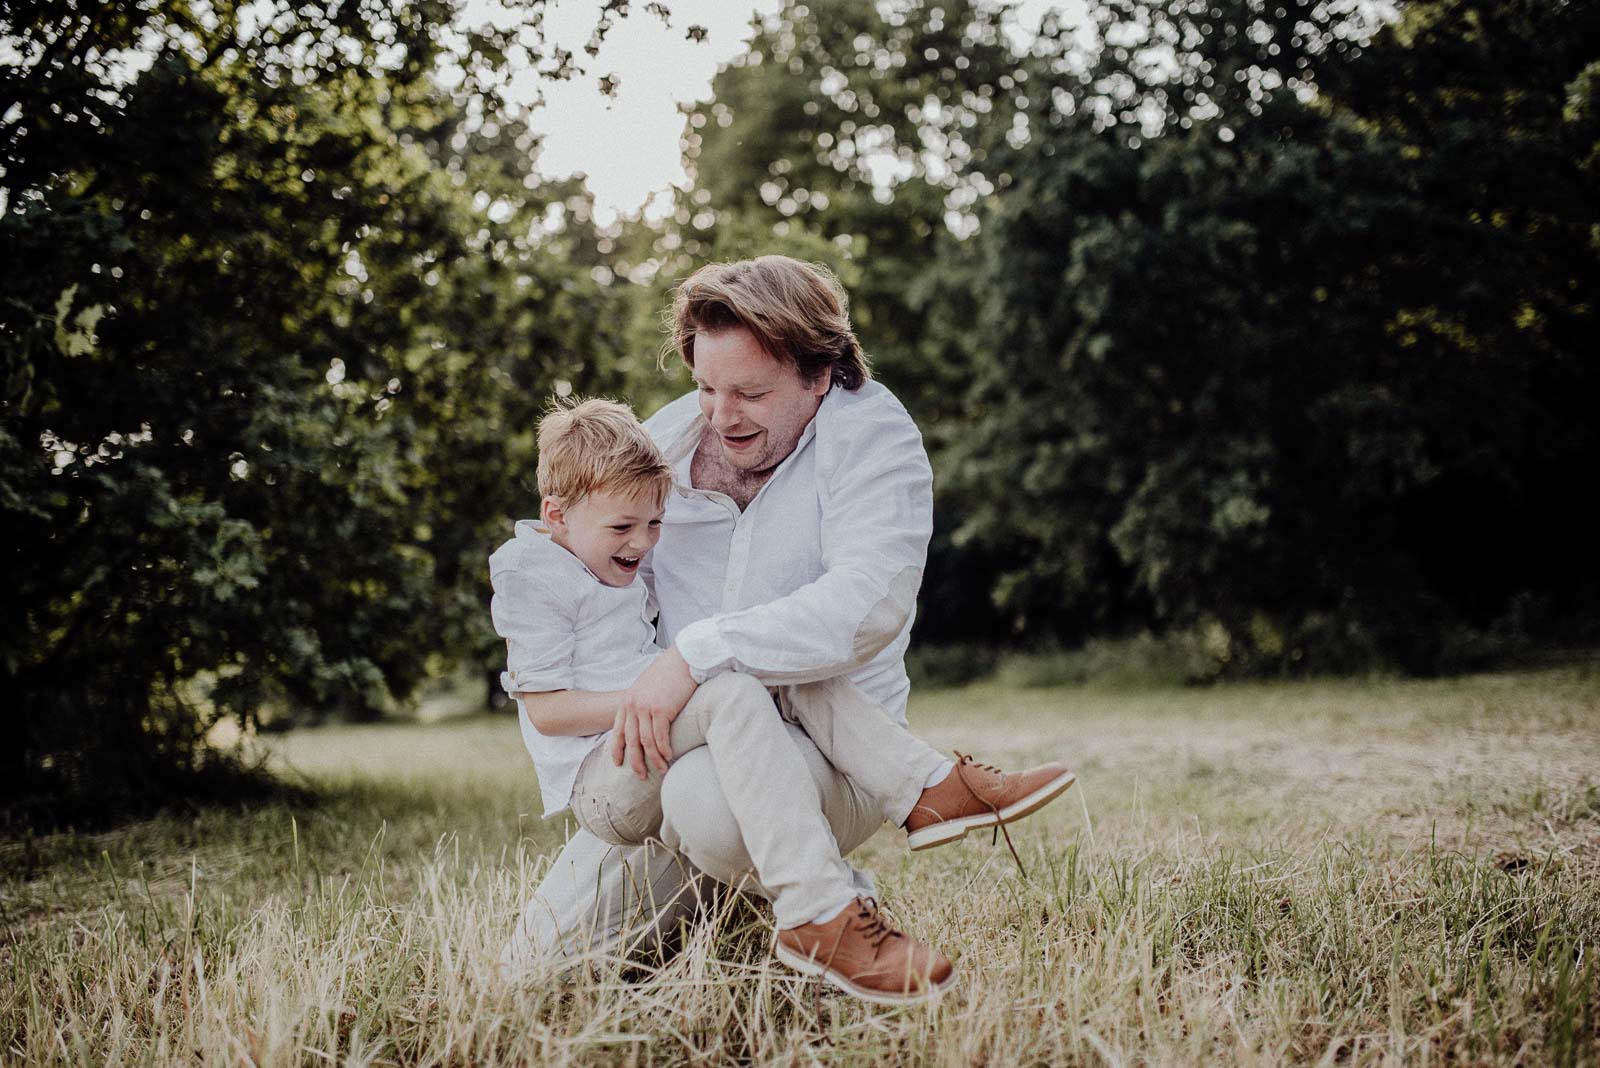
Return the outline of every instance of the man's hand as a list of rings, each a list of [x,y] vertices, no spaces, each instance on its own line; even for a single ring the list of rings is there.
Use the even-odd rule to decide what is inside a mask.
[[[640,779],[648,779],[646,760],[664,775],[673,757],[670,739],[671,724],[698,688],[681,654],[673,647],[661,653],[621,697],[615,721],[611,751],[614,765],[621,766],[625,758]]]

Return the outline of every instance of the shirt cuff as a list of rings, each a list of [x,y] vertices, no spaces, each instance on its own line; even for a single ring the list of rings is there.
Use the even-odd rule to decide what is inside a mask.
[[[501,673],[501,686],[508,695],[514,696],[519,693],[527,692],[532,693],[568,690],[573,688],[571,676],[563,672],[539,671],[519,671],[509,670]]]
[[[710,678],[732,669],[734,661],[733,652],[719,631],[714,619],[707,618],[688,625],[678,632],[674,643],[688,666],[691,676],[697,684],[702,684]]]

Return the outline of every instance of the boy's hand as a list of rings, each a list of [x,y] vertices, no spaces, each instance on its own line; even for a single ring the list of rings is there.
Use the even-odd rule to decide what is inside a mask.
[[[673,757],[670,739],[670,726],[697,688],[686,663],[674,646],[660,654],[621,697],[614,728],[611,752],[614,765],[621,766],[625,759],[640,779],[648,779],[646,760],[664,775]]]

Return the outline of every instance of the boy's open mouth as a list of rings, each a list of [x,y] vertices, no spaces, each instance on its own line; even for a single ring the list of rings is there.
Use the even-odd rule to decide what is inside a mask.
[[[642,558],[638,556],[631,557],[623,556],[614,556],[610,558],[618,568],[626,572],[631,572],[637,569]]]

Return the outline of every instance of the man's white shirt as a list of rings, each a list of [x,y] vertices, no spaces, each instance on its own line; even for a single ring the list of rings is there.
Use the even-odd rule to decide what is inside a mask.
[[[645,425],[674,467],[677,484],[666,509],[661,540],[643,566],[661,609],[656,632],[663,647],[676,643],[697,682],[731,669],[745,672],[773,687],[846,675],[903,724],[909,685],[903,662],[932,528],[932,474],[917,427],[900,402],[883,386],[870,380],[859,390],[830,389],[797,445],[742,513],[727,495],[690,488],[690,464],[707,425],[692,392],[652,415]]]

